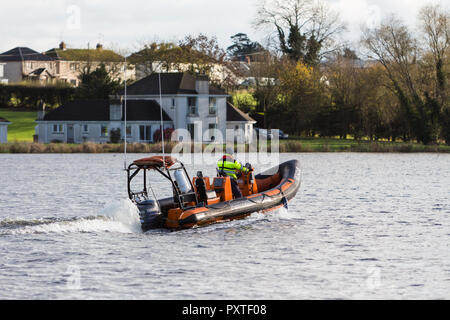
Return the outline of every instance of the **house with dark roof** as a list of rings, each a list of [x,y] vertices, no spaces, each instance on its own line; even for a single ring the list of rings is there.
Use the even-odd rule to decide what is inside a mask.
[[[26,80],[34,80],[42,82],[51,82],[56,78],[55,73],[57,73],[56,64],[53,58],[26,47],[17,47],[0,54],[0,82],[5,83],[9,83],[20,82]]]
[[[195,141],[226,141],[227,135],[227,129],[233,130],[228,135],[234,135],[237,131],[248,139],[251,135],[255,121],[245,114],[227,102],[228,95],[225,91],[210,84],[209,77],[202,75],[193,75],[187,72],[176,72],[172,73],[155,73],[140,80],[127,87],[127,100],[139,99],[161,101],[163,109],[173,121],[177,140],[189,138]],[[121,92],[122,99],[125,92]]]
[[[39,142],[44,143],[56,142],[77,143],[87,142],[106,143],[110,141],[111,131],[119,128],[123,139],[125,130],[125,104],[123,99],[113,99],[109,100],[84,100],[71,101],[48,113],[40,112],[37,120],[36,133]],[[153,142],[153,138],[155,131],[160,129],[160,108],[158,103],[153,100],[131,100],[127,102],[127,118],[126,129],[128,142]],[[173,128],[173,122],[171,118],[163,111],[163,122],[164,128]]]
[[[12,123],[1,117],[0,117],[0,143],[6,143],[8,139],[7,137],[8,133],[7,131],[9,123],[10,124]]]
[[[250,142],[252,129],[255,121],[246,114],[227,102],[227,94],[223,90],[210,85],[208,77],[202,76],[194,76],[188,73],[163,73],[151,75],[138,81],[127,87],[126,112],[127,125],[125,129],[125,96],[123,91],[108,100],[75,101],[69,102],[46,114],[40,113],[36,128],[36,132],[39,142],[48,143],[54,141],[60,141],[70,143],[80,143],[86,141],[104,143],[109,141],[112,129],[120,129],[123,140],[127,131],[127,142],[153,142],[154,132],[160,129],[160,115],[161,111],[160,102],[162,102],[164,128],[175,128],[175,139],[184,141],[189,140],[207,142],[234,139],[236,135]],[[159,88],[161,82],[161,93]]]

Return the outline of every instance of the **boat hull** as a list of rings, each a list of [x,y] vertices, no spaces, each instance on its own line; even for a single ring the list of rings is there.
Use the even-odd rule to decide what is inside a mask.
[[[289,202],[296,194],[300,186],[300,173],[297,160],[290,160],[264,172],[255,176],[256,181],[263,181],[275,175],[279,175],[279,182],[274,186],[265,191],[248,196],[205,206],[191,208],[183,212],[177,220],[169,220],[166,215],[162,214],[158,223],[146,224],[141,225],[144,231],[152,228],[156,225],[175,230],[207,225],[220,222],[244,218],[254,212],[264,212],[274,210],[281,207],[287,207]],[[165,206],[172,207],[169,198],[160,200]]]

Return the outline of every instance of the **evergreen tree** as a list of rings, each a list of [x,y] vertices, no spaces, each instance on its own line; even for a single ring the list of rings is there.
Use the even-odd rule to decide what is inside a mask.
[[[258,42],[254,42],[250,40],[246,33],[238,33],[230,37],[233,43],[232,45],[227,48],[227,54],[231,57],[236,58],[239,60],[243,61],[247,55],[251,55],[252,54],[263,50],[263,48]]]
[[[100,64],[95,70],[91,72],[89,67],[85,68],[79,75],[80,84],[76,92],[76,98],[85,100],[98,99],[108,99],[110,95],[114,94],[118,90],[120,85],[119,81],[113,80],[108,73],[104,64]]]

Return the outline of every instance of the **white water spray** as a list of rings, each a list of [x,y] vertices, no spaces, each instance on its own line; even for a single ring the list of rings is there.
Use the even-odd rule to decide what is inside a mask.
[[[5,227],[0,230],[0,235],[5,235],[10,234],[15,235],[44,233],[55,233],[59,234],[66,233],[110,232],[123,233],[142,233],[139,218],[139,212],[136,206],[128,199],[124,199],[115,202],[102,209],[97,216],[93,216],[58,220],[48,222],[41,220],[10,219],[1,225]]]

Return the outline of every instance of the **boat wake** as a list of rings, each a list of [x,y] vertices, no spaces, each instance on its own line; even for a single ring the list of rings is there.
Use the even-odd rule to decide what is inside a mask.
[[[123,199],[107,206],[100,211],[97,215],[65,218],[49,217],[34,219],[9,218],[0,220],[0,236],[11,235],[44,234],[85,233],[113,232],[116,233],[142,233],[141,225],[139,219],[139,212],[136,206],[128,199]],[[193,232],[210,232],[214,230],[218,230],[232,228],[248,227],[257,223],[272,222],[297,219],[299,215],[284,208],[280,208],[271,212],[255,212],[245,219],[229,221],[213,224],[205,228],[195,228],[190,230]],[[158,230],[150,230],[145,233],[150,233],[158,232]]]
[[[251,214],[247,217],[243,219],[239,219],[230,221],[225,221],[216,223],[203,227],[195,227],[191,229],[186,229],[178,232],[189,233],[206,233],[216,231],[227,231],[239,229],[246,229],[251,228],[258,227],[262,224],[262,228],[266,228],[267,224],[272,225],[275,223],[286,222],[288,223],[299,219],[299,213],[294,211],[290,211],[283,207],[267,212],[255,212]]]
[[[109,205],[100,211],[98,215],[91,216],[64,218],[57,218],[53,217],[34,219],[16,219],[18,218],[0,220],[0,235],[14,235],[35,234],[58,233],[87,233],[106,232],[129,233],[142,233],[139,218],[139,213],[137,208],[128,198]]]

